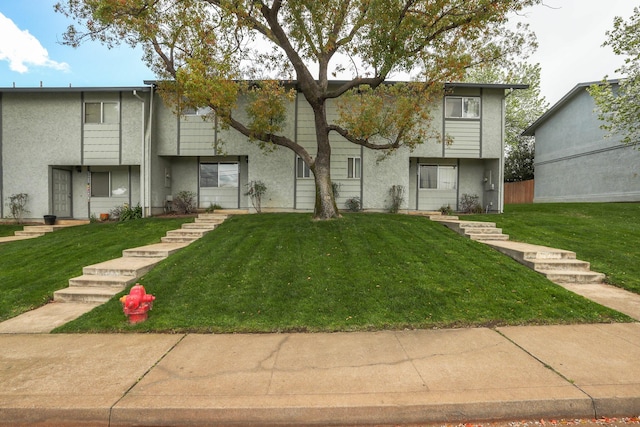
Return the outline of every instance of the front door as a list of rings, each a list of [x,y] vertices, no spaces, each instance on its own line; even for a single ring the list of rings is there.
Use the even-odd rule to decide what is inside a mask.
[[[71,217],[71,171],[60,169],[52,169],[53,191],[53,211],[52,213],[58,217],[65,218]]]

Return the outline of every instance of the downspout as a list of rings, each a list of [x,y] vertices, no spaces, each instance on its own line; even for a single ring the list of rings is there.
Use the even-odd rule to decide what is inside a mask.
[[[506,98],[513,93],[514,89],[512,87],[503,98],[502,103],[501,144],[501,152],[499,164],[499,172],[498,177],[499,183],[498,206],[498,213],[504,213],[504,178],[505,146],[505,142],[506,134],[505,130],[506,122]]]

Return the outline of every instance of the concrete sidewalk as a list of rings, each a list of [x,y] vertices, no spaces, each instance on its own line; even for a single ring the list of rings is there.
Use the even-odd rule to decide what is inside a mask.
[[[585,418],[640,415],[640,323],[560,326],[540,326],[438,330],[419,330],[322,334],[199,335],[134,334],[104,335],[68,335],[0,334],[0,426],[118,426],[151,425],[155,426],[322,425],[405,425],[555,418]]]

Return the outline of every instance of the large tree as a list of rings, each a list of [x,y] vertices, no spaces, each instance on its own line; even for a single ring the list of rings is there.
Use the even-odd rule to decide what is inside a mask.
[[[513,182],[534,179],[534,137],[521,135],[525,130],[548,109],[549,105],[545,98],[541,95],[540,80],[541,69],[540,64],[531,64],[524,62],[517,62],[504,67],[491,65],[470,70],[466,77],[466,81],[481,83],[521,83],[529,85],[528,89],[516,90],[508,94],[506,101],[505,126],[505,170],[504,179],[508,182]]]
[[[55,7],[81,24],[81,31],[71,25],[65,35],[65,42],[75,46],[86,40],[98,40],[110,46],[122,42],[142,45],[146,60],[161,80],[171,80],[171,84],[164,87],[164,99],[177,105],[176,112],[185,107],[212,107],[217,125],[234,129],[267,149],[279,146],[291,149],[307,163],[314,175],[316,187],[315,218],[326,219],[339,216],[331,184],[330,166],[331,150],[329,135],[333,131],[354,144],[388,153],[403,147],[411,148],[429,138],[429,105],[442,94],[444,82],[461,80],[466,69],[474,65],[507,59],[528,49],[533,39],[525,26],[507,26],[508,16],[542,0],[63,0]],[[294,94],[278,81],[292,79],[313,110],[317,149],[312,153],[283,133],[287,107]],[[405,72],[422,84],[386,85],[385,80]],[[341,118],[333,122],[327,119],[327,104],[338,99]],[[338,85],[330,84],[329,77],[338,75],[344,81]],[[238,97],[245,99],[244,108],[239,108]]]
[[[603,121],[602,128],[607,131],[610,136],[615,134],[620,135],[623,143],[636,146],[640,141],[640,8],[636,7],[630,19],[626,21],[621,17],[615,17],[613,30],[606,32],[608,39],[602,46],[610,46],[616,55],[624,56],[624,63],[616,72],[626,77],[619,80],[618,85],[613,85],[605,79],[602,83],[591,86],[588,91],[594,98],[598,111],[599,118]]]

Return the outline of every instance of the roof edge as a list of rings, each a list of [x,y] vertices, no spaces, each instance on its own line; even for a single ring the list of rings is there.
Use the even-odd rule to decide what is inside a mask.
[[[535,121],[521,133],[521,136],[535,136],[536,129],[558,110],[567,103],[581,91],[595,84],[603,84],[602,80],[598,81],[595,81],[579,83],[566,94]],[[611,79],[606,81],[607,83],[615,85],[619,83],[620,79]]]

